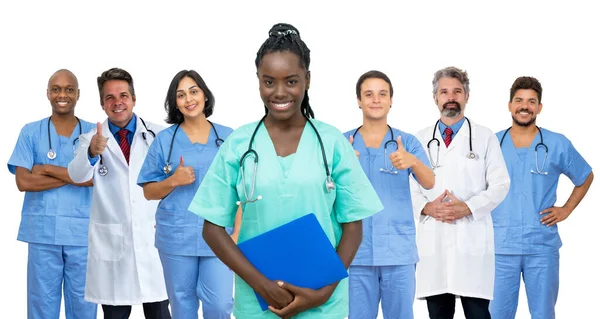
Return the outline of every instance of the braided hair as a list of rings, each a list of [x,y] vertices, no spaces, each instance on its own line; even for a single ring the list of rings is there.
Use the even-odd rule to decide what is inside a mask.
[[[301,66],[308,71],[310,63],[310,51],[309,49],[300,37],[299,31],[293,25],[282,23],[278,23],[269,30],[269,37],[262,45],[258,51],[255,62],[256,67],[258,68],[265,54],[273,52],[288,51],[294,53],[299,57]],[[314,113],[309,103],[308,91],[306,89],[301,105],[301,113],[307,118],[314,118]],[[265,113],[269,112],[265,105]]]

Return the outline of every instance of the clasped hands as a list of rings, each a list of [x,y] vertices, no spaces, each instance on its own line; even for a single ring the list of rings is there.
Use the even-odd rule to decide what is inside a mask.
[[[317,290],[298,287],[282,281],[269,281],[264,289],[265,293],[263,297],[269,305],[269,310],[281,318],[286,319],[290,318],[302,312],[319,306],[325,303],[332,295],[336,285],[329,285]]]
[[[433,217],[435,220],[447,223],[451,223],[455,221],[471,214],[470,208],[462,201],[455,197],[452,193],[446,190],[434,200],[426,204],[423,209],[423,214]],[[448,200],[444,200],[447,196]]]

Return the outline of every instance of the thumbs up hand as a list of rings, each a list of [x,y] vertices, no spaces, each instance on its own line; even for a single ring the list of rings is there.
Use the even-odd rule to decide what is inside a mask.
[[[174,173],[170,178],[174,187],[187,185],[192,184],[195,180],[195,175],[194,168],[190,166],[186,167],[184,164],[184,158],[180,156],[180,164],[176,169]]]
[[[349,137],[349,141],[352,146],[354,142],[354,139],[352,135]],[[354,150],[357,157],[357,159],[360,155],[360,153],[356,150]]]
[[[88,147],[88,152],[91,157],[95,157],[103,153],[107,145],[107,138],[102,135],[102,125],[99,123],[97,123],[97,131],[95,135],[93,135],[92,140],[91,138],[89,149]]]
[[[406,151],[403,145],[401,137],[402,136],[398,136],[397,143],[398,149],[389,156],[391,162],[394,167],[399,170],[404,170],[410,168],[416,164],[417,158],[412,154]]]

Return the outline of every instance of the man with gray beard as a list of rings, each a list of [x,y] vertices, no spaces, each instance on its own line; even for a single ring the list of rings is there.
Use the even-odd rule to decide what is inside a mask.
[[[510,180],[497,138],[489,128],[476,124],[463,115],[469,96],[469,80],[466,72],[454,67],[449,67],[435,72],[433,83],[433,98],[440,112],[440,119],[433,125],[418,132],[416,136],[427,151],[436,176],[434,188],[427,190],[411,179],[411,194],[413,201],[413,210],[417,219],[417,247],[420,259],[416,272],[416,298],[426,299],[430,318],[454,318],[455,300],[460,296],[466,319],[482,319],[491,318],[488,308],[493,295],[494,283],[494,233],[491,212],[507,195],[510,185]]]

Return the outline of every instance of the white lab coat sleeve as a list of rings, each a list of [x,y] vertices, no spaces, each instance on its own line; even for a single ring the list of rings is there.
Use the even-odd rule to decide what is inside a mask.
[[[427,198],[424,193],[424,191],[422,187],[416,180],[412,175],[409,179],[410,183],[410,187],[412,200],[412,204],[415,221],[419,221],[422,216],[425,217],[421,213],[425,205],[429,202]]]
[[[89,181],[93,176],[94,168],[91,164],[88,157],[88,148],[90,144],[91,138],[96,131],[95,129],[88,133],[81,135],[79,139],[79,146],[75,153],[73,160],[69,163],[68,168],[67,167],[69,176],[73,182],[78,183],[83,183]],[[96,164],[97,166],[99,161],[97,161]]]
[[[486,182],[487,188],[483,191],[465,201],[471,212],[475,220],[481,220],[490,215],[492,210],[496,208],[507,196],[510,186],[510,178],[497,137],[492,132],[487,139],[487,145],[485,157],[485,166]]]

